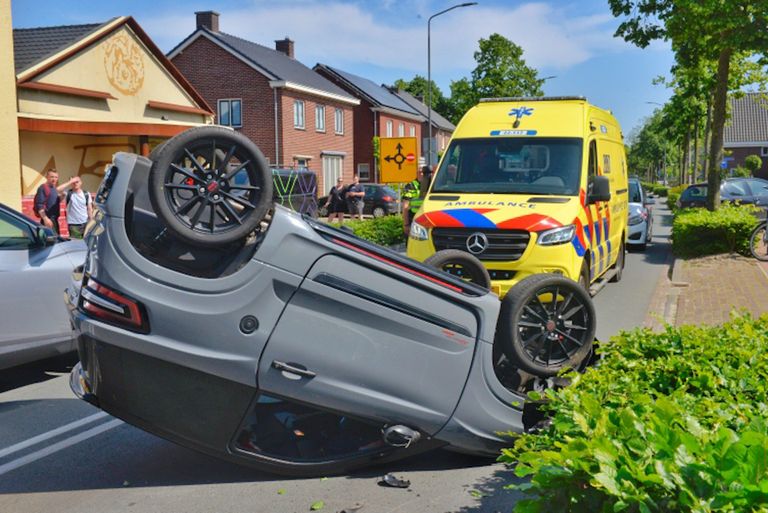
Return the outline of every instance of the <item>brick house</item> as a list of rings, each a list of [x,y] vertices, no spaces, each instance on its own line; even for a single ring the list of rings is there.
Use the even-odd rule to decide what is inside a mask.
[[[724,149],[731,152],[731,160],[728,160],[728,167],[744,166],[745,158],[750,155],[759,155],[763,162],[762,167],[754,175],[761,178],[768,178],[768,101],[759,93],[746,93],[742,98],[730,98],[730,122],[726,124],[724,135]]]
[[[432,161],[436,164],[439,156],[444,152],[453,133],[456,127],[448,120],[438,113],[432,110],[430,115],[426,104],[419,98],[415,97],[406,91],[393,89],[392,92],[423,116],[422,133],[425,135],[422,144],[425,156],[428,150],[426,139],[429,135],[428,122],[431,116],[432,130],[432,137],[434,138],[433,155]]]
[[[308,167],[318,175],[318,195],[324,195],[333,185],[337,177],[342,176],[349,181],[353,173],[353,136],[354,128],[353,109],[359,101],[294,58],[294,42],[287,38],[276,41],[275,50],[219,31],[219,14],[212,11],[196,12],[197,29],[168,54],[169,58],[215,110],[215,122],[238,130],[255,142],[274,167]]]
[[[354,141],[355,168],[363,181],[379,181],[378,163],[374,157],[373,137],[415,137],[419,143],[419,155],[424,154],[421,150],[422,124],[425,118],[387,88],[362,77],[322,64],[317,64],[313,70],[327,78],[359,100],[360,104],[354,108],[354,122],[355,126]]]

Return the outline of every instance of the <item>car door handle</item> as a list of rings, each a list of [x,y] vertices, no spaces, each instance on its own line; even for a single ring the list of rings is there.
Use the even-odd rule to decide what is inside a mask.
[[[291,364],[275,360],[274,360],[271,365],[274,368],[281,371],[284,371],[308,378],[312,378],[316,376],[316,373],[313,372],[301,367],[296,366],[296,364]]]

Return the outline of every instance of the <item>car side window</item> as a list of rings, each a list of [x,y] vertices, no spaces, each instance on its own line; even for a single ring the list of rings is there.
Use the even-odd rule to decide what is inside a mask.
[[[760,196],[768,195],[768,181],[757,179],[750,179],[746,181],[748,183],[753,195]]]
[[[8,216],[0,215],[0,250],[12,250],[27,249],[35,245],[35,240],[29,226],[21,221]]]
[[[745,181],[739,181],[737,182],[728,182],[723,184],[722,192],[723,192],[732,196],[747,196],[752,195]]]
[[[590,141],[589,150],[588,173],[588,179],[591,179],[597,176],[597,171],[598,167],[597,162],[597,155],[596,140]]]

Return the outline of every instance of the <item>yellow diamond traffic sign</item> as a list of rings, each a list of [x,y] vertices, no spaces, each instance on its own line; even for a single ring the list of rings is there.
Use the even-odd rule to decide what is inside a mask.
[[[405,138],[380,138],[380,150],[379,167],[381,171],[381,183],[402,183],[409,182],[416,179],[418,167],[417,140],[414,136]]]

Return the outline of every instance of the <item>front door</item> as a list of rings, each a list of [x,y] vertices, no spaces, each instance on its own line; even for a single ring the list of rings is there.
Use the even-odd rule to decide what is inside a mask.
[[[292,297],[268,342],[259,364],[258,383],[261,392],[384,424],[403,424],[430,434],[436,433],[447,421],[457,404],[467,378],[474,351],[478,323],[473,313],[461,305],[370,266],[335,255],[327,255],[317,261],[298,290]]]

